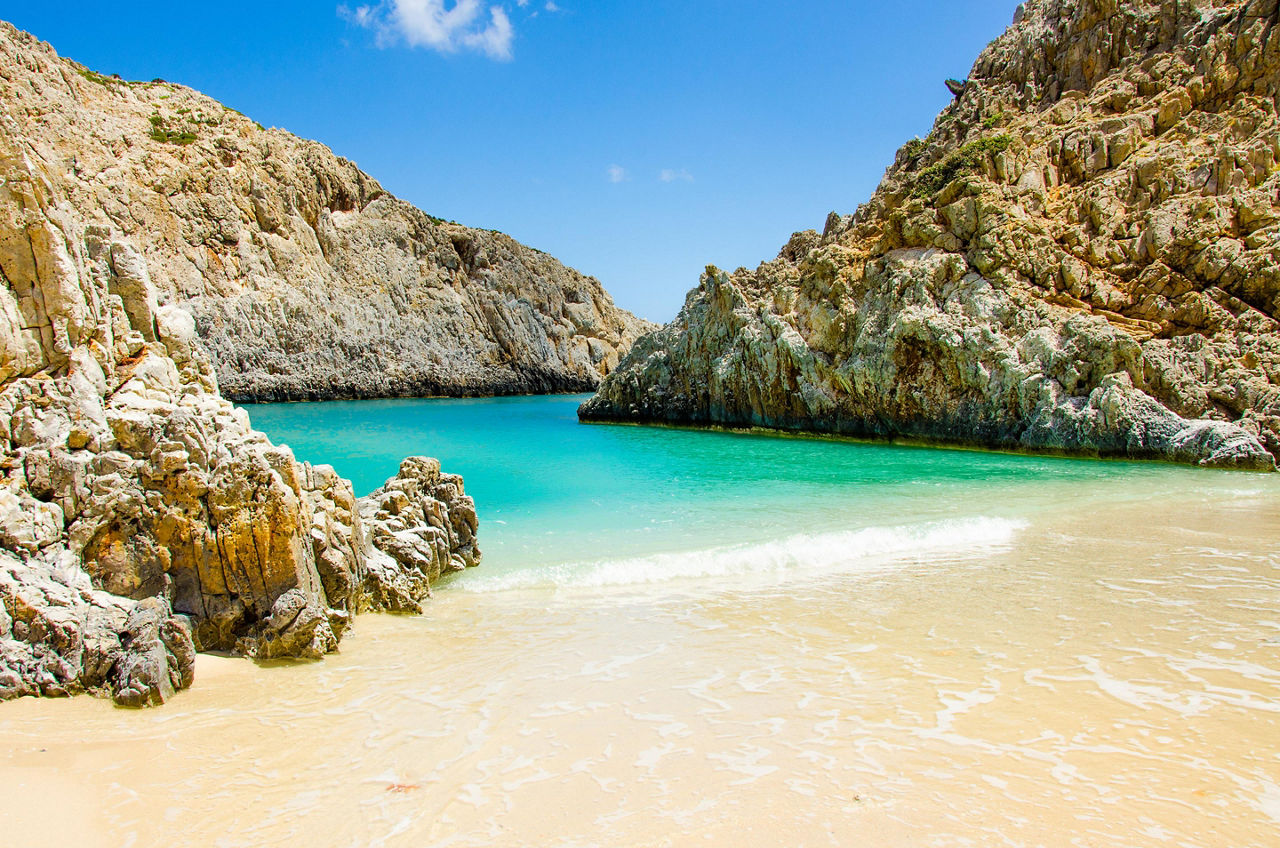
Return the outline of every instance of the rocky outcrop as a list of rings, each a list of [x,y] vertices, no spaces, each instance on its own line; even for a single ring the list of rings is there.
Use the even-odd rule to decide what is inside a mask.
[[[225,396],[235,401],[591,390],[648,324],[615,307],[601,284],[502,234],[443,222],[390,195],[376,181],[323,146],[279,130],[265,130],[246,117],[190,89],[161,81],[133,83],[95,73],[55,54],[49,46],[0,22],[0,101],[6,116],[4,128],[76,212],[76,217],[125,238],[132,249],[104,253],[131,319],[139,305],[179,305],[192,314]],[[145,341],[154,341],[155,327],[138,328]]]
[[[162,702],[176,691],[191,684],[193,673],[194,642],[186,618],[174,614],[166,599],[159,597],[135,601],[97,589],[74,556],[64,548],[47,551],[36,558],[0,549],[0,701],[24,695],[66,695],[81,691],[112,691],[119,702],[133,707]],[[1,504],[7,518],[13,515]]]
[[[409,607],[382,586],[412,582],[423,587],[444,568],[477,564],[475,511],[458,478],[441,474],[434,460],[406,461],[404,478],[392,478],[385,491],[403,491],[407,501],[370,514],[373,539],[417,537],[428,567],[387,556],[370,542],[351,484],[327,466],[309,466],[250,427],[249,415],[218,395],[217,378],[192,315],[168,299],[145,237],[139,242],[93,204],[84,205],[83,184],[67,177],[68,164],[31,142],[23,123],[42,113],[38,93],[31,101],[0,99],[0,506],[0,700],[26,694],[61,695],[84,691],[110,692],[121,705],[157,704],[191,683],[196,650],[232,651],[261,658],[321,656],[335,648],[357,610]],[[10,50],[0,74],[29,73],[34,81],[67,73],[63,87],[118,85],[83,80],[41,46],[0,31],[0,50]],[[115,190],[104,186],[99,199],[107,203]],[[15,38],[26,46],[15,57]]]
[[[180,369],[167,352],[180,346],[164,329],[159,340],[128,354],[129,344],[116,345],[110,328],[100,326],[86,344],[73,348],[63,374],[57,369],[10,381],[0,393],[5,422],[0,524],[0,697],[110,690],[121,704],[157,703],[190,682],[195,650],[233,651],[261,658],[322,656],[336,647],[354,612],[366,609],[410,609],[385,587],[412,581],[423,595],[440,569],[409,569],[372,546],[350,484],[328,467],[296,463],[291,453],[250,428],[247,415],[210,391],[208,363],[197,356]],[[406,476],[386,484],[415,494],[413,509],[402,510],[394,533],[424,539],[431,554],[450,567],[477,564],[475,509],[455,476],[439,474],[438,462],[418,459],[406,462]],[[375,542],[387,532],[378,514],[370,522]]]
[[[129,706],[157,703],[191,682],[195,650],[227,650],[262,658],[322,656],[336,647],[354,612],[369,609],[418,609],[402,601],[395,588],[409,582],[420,600],[441,570],[478,563],[475,508],[454,475],[441,475],[436,461],[412,458],[383,491],[408,491],[414,503],[389,505],[377,494],[367,533],[351,485],[329,467],[296,463],[291,453],[250,428],[247,415],[209,390],[207,361],[189,358],[182,370],[166,352],[179,346],[166,334],[132,354],[101,327],[96,338],[72,350],[65,372],[13,379],[0,394],[6,422],[0,519],[0,697],[104,690]],[[432,568],[386,556],[377,544],[385,536],[421,540]]]
[[[985,50],[928,136],[903,146],[872,199],[851,216],[830,215],[823,232],[796,233],[773,262],[728,274],[710,267],[674,322],[640,341],[579,414],[586,420],[637,420],[750,425],[875,437],[902,437],[1013,448],[1163,459],[1269,470],[1280,451],[1280,35],[1276,0],[1169,3],[1104,0],[1034,0],[1018,9],[1013,26]]]
[[[407,612],[421,612],[421,601],[430,595],[430,584],[443,574],[461,571],[478,564],[481,554],[476,544],[478,521],[473,501],[464,494],[462,478],[458,475],[442,474],[438,460],[411,456],[402,462],[398,475],[372,494],[360,500],[360,516],[368,530],[372,548],[368,563],[368,598],[376,608]]]

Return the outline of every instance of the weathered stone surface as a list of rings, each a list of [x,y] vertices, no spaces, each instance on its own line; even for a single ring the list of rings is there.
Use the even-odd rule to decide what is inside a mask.
[[[1035,0],[1019,8],[1014,25],[981,54],[956,102],[943,110],[928,138],[905,144],[872,199],[851,217],[831,213],[822,232],[797,232],[774,261],[730,274],[709,267],[674,323],[640,340],[580,412],[582,418],[719,423],[1170,460],[1270,470],[1280,449],[1280,125],[1277,120],[1280,53],[1277,0],[1217,0],[1195,4],[1093,0]]]
[[[183,618],[173,616],[168,605],[161,598],[146,598],[136,604],[126,620],[121,636],[122,655],[111,668],[111,684],[114,700],[121,705],[138,707],[161,704],[180,689],[189,687],[194,677],[193,664],[195,653],[189,627]]]
[[[161,703],[176,691],[191,684],[195,648],[186,619],[175,614],[163,596],[136,602],[97,589],[72,555],[64,549],[53,548],[26,559],[0,549],[0,700],[26,695],[66,695],[85,690],[111,692],[122,705],[141,706]]]
[[[421,611],[421,601],[430,595],[430,583],[444,573],[459,571],[478,564],[481,556],[476,540],[478,523],[473,500],[464,493],[462,477],[441,473],[438,460],[422,457],[410,457],[402,462],[398,475],[372,494],[360,500],[360,513],[372,545],[366,591],[371,602],[389,610],[413,612]]]
[[[281,657],[318,659],[336,648],[349,619],[347,613],[325,607],[315,594],[296,587],[281,594],[276,600],[262,626],[251,636],[245,637],[239,645],[240,651],[261,660]]]
[[[230,650],[259,658],[314,658],[334,650],[356,610],[417,610],[440,572],[478,563],[475,507],[454,475],[441,475],[436,461],[412,457],[367,506],[356,501],[350,484],[329,467],[296,463],[291,453],[250,428],[247,415],[200,384],[209,366],[197,353],[187,382],[159,343],[148,343],[138,354],[108,361],[100,395],[85,396],[93,381],[55,370],[11,381],[0,390],[0,410],[6,412],[0,505],[0,698],[103,690],[130,707],[158,704],[192,681],[191,657],[196,648]],[[361,508],[369,512],[375,548],[361,521]],[[73,418],[89,438],[73,440]]]
[[[171,255],[137,217],[126,226],[103,207],[131,217],[152,202],[108,178],[94,179],[96,202],[86,202],[82,160],[38,149],[29,120],[42,115],[61,133],[68,114],[42,111],[41,88],[55,88],[77,103],[116,98],[135,103],[127,88],[86,78],[44,46],[0,23],[0,80],[23,79],[31,97],[0,96],[0,474],[0,698],[99,691],[130,707],[159,704],[192,682],[194,651],[218,649],[264,658],[315,658],[335,649],[355,610],[412,607],[385,586],[414,585],[426,590],[441,570],[477,562],[475,511],[457,479],[427,460],[406,461],[407,478],[386,484],[409,499],[393,520],[377,518],[376,531],[392,523],[403,554],[417,550],[428,562],[388,556],[370,544],[351,485],[328,466],[310,467],[251,427],[248,414],[218,395],[216,375],[193,318],[173,297]],[[129,162],[127,135],[96,138]],[[65,137],[91,139],[87,124]]]
[[[590,390],[648,325],[616,307],[599,282],[499,233],[443,222],[388,194],[376,181],[321,145],[256,123],[191,89],[167,83],[127,83],[99,75],[56,55],[52,48],[0,21],[0,127],[12,158],[57,192],[60,210],[42,209],[34,225],[10,221],[10,286],[0,294],[0,351],[14,373],[31,374],[40,366],[34,349],[59,343],[69,352],[87,325],[113,309],[138,333],[134,346],[165,336],[164,305],[182,305],[195,319],[194,327],[211,357],[225,396],[234,400],[477,394]],[[110,280],[105,299],[84,299],[69,268],[87,258]],[[82,246],[68,243],[60,226],[64,219],[84,220],[99,228]],[[30,240],[53,261],[37,271],[15,249]],[[44,326],[28,322],[33,298],[42,298],[50,317]],[[164,341],[180,362],[172,331]]]

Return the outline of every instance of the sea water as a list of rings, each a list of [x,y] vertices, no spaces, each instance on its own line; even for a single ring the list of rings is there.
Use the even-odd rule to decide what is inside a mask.
[[[253,423],[309,461],[332,463],[364,495],[394,473],[401,456],[428,453],[464,477],[481,516],[482,565],[440,583],[423,616],[361,616],[337,653],[321,662],[256,666],[244,660],[200,657],[196,685],[159,709],[137,713],[88,698],[0,704],[0,833],[81,844],[550,845],[1080,845],[1275,846],[1280,824],[1280,482],[1274,475],[706,431],[576,423],[576,397],[272,405],[248,407]]]
[[[1149,463],[1101,462],[752,433],[577,423],[576,409],[587,395],[457,400],[410,400],[258,405],[249,407],[254,425],[293,449],[300,459],[333,464],[354,482],[357,495],[367,494],[396,472],[401,457],[416,454],[436,455],[445,471],[461,474],[480,511],[484,568],[455,581],[463,590],[649,583],[684,577],[710,577],[792,570],[802,574],[896,555],[950,551],[1003,542],[1037,514],[1074,499],[1102,503],[1139,502],[1169,487],[1249,486],[1237,475],[1188,475],[1185,469]]]

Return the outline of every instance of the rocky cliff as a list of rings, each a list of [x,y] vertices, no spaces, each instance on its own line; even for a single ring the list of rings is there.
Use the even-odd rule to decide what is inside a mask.
[[[195,650],[227,650],[259,657],[318,657],[336,647],[353,613],[366,609],[417,610],[434,576],[478,563],[476,512],[458,477],[442,473],[436,461],[412,457],[371,501],[357,502],[350,483],[326,466],[309,466],[250,427],[248,415],[219,396],[215,371],[192,314],[178,304],[180,285],[172,270],[200,254],[213,266],[227,256],[204,242],[173,243],[167,226],[195,226],[199,216],[152,217],[159,207],[233,202],[226,185],[209,194],[162,194],[128,182],[133,168],[198,180],[197,171],[172,171],[199,142],[179,149],[168,139],[137,138],[128,127],[97,123],[91,103],[138,102],[134,89],[81,72],[32,39],[0,25],[0,74],[7,86],[0,100],[0,554],[0,698],[103,690],[128,706],[157,703],[191,683]],[[71,104],[66,111],[48,110],[54,92]],[[172,88],[149,89],[158,101]]]
[[[318,657],[335,649],[355,612],[366,610],[418,611],[434,577],[479,563],[476,513],[459,477],[442,473],[436,461],[410,457],[384,489],[361,501],[331,467],[297,463],[290,451],[251,429],[247,414],[218,396],[209,361],[194,343],[192,317],[175,306],[153,312],[121,295],[122,285],[102,256],[130,251],[128,241],[104,242],[114,234],[78,229],[73,209],[52,195],[35,168],[5,151],[0,199],[0,263],[8,287],[0,290],[0,304],[34,329],[0,352],[0,370],[40,364],[34,374],[10,377],[0,389],[0,472],[0,698],[106,690],[127,706],[159,703],[191,682],[195,650],[225,650],[262,658]],[[138,325],[154,327],[156,339],[145,341]]]
[[[601,284],[502,234],[445,223],[388,194],[376,181],[323,146],[279,130],[265,130],[248,118],[188,88],[159,81],[139,84],[101,75],[56,55],[49,46],[0,22],[0,101],[7,115],[5,133],[18,140],[84,221],[111,229],[130,241],[160,304],[180,305],[194,316],[201,343],[208,350],[225,397],[242,400],[577,391],[592,389],[648,324],[615,307]],[[115,267],[123,280],[132,270]]]
[[[1173,2],[1098,0],[1033,0],[1017,10],[1013,25],[984,51],[927,138],[903,146],[874,196],[852,216],[830,215],[823,232],[797,232],[775,260],[731,275],[710,267],[673,324],[642,339],[580,412],[582,418],[754,425],[875,437],[904,437],[1001,447],[1143,457],[1269,470],[1280,450],[1280,17],[1276,0]]]

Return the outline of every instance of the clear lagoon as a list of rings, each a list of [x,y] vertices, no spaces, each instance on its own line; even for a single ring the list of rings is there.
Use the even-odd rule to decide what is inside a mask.
[[[468,399],[424,399],[251,405],[252,424],[293,449],[300,460],[334,465],[364,496],[396,472],[402,457],[423,453],[440,459],[444,470],[462,475],[480,513],[484,566],[458,582],[475,587],[584,583],[634,583],[674,578],[862,564],[868,557],[967,547],[1006,540],[1025,522],[1066,502],[1137,503],[1158,494],[1248,490],[1280,492],[1268,478],[1147,463],[1100,461],[870,443],[762,433],[578,423],[575,410],[587,395]]]

